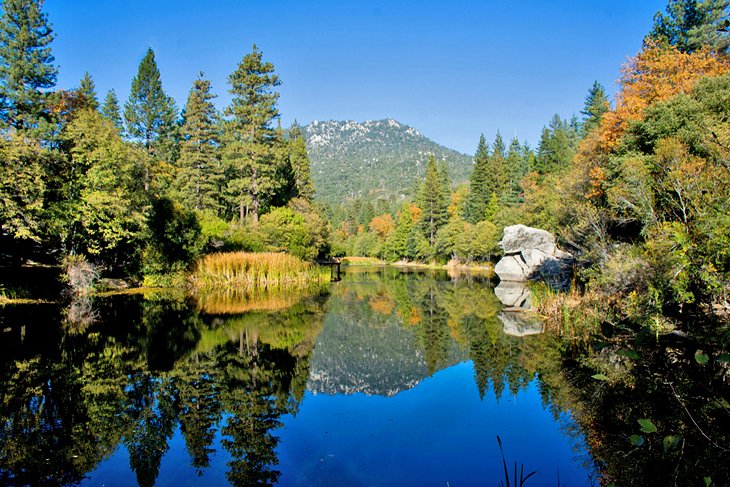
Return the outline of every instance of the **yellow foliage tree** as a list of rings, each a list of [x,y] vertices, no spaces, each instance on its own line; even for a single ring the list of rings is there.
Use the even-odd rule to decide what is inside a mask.
[[[380,215],[373,218],[369,224],[370,230],[377,234],[380,238],[384,240],[388,238],[394,232],[395,228],[395,223],[391,215],[386,213],[387,214]]]
[[[616,97],[614,110],[610,111],[603,116],[599,132],[601,145],[604,149],[613,150],[618,144],[619,140],[632,121],[642,120],[645,109],[651,104],[671,98],[679,94],[690,92],[698,80],[707,76],[718,76],[730,72],[730,59],[711,53],[707,48],[690,53],[681,52],[676,47],[659,44],[655,41],[649,41],[638,55],[630,60],[621,70],[620,90]]]

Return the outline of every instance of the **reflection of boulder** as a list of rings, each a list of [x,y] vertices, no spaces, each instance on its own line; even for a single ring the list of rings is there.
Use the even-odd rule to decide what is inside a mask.
[[[504,236],[500,244],[505,254],[495,267],[495,272],[499,277],[501,281],[515,281],[520,282],[539,277],[546,278],[555,283],[566,281],[572,259],[571,255],[558,249],[556,245],[554,236],[547,231],[522,225],[515,225],[504,228]]]
[[[494,292],[497,297],[505,307],[510,308],[529,309],[531,306],[531,292],[523,283],[511,281],[500,281],[499,285],[494,288]]]
[[[544,332],[544,323],[535,316],[529,313],[505,311],[498,314],[498,319],[503,323],[503,332],[508,335],[519,337],[530,335],[539,334]]]

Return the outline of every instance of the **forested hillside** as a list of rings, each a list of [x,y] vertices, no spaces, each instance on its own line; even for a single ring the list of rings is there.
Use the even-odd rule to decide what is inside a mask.
[[[315,186],[317,199],[333,204],[339,204],[347,198],[361,197],[389,199],[392,195],[398,198],[412,195],[415,180],[423,176],[429,155],[434,155],[437,160],[446,162],[452,179],[457,182],[465,182],[471,170],[472,157],[444,147],[425,137],[415,129],[391,119],[361,122],[341,121],[312,122],[303,128],[311,164],[312,178]]]

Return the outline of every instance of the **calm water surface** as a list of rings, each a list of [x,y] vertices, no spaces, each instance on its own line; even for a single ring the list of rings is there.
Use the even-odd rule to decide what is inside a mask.
[[[598,478],[612,467],[613,457],[598,458],[603,443],[613,438],[628,451],[632,419],[626,419],[626,431],[615,432],[600,424],[615,420],[616,413],[593,401],[602,391],[588,375],[586,391],[578,383],[585,377],[572,371],[570,347],[551,334],[541,333],[542,325],[506,311],[488,281],[475,277],[386,269],[350,270],[341,282],[305,292],[212,294],[195,298],[169,293],[121,295],[68,304],[11,306],[0,309],[2,331],[2,399],[0,443],[0,480],[9,485],[128,485],[443,486],[497,485],[504,477],[498,434],[511,472],[514,463],[535,474],[526,485],[598,485]],[[498,291],[503,300],[520,293]],[[605,418],[594,409],[604,407]]]

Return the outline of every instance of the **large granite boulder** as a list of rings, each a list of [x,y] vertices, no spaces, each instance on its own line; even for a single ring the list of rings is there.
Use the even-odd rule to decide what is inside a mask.
[[[562,282],[567,278],[572,260],[571,255],[558,249],[554,236],[545,230],[519,225],[504,228],[504,236],[500,244],[504,252],[504,256],[495,267],[495,272],[502,281],[515,281],[520,282],[540,278],[546,278],[554,282]]]

